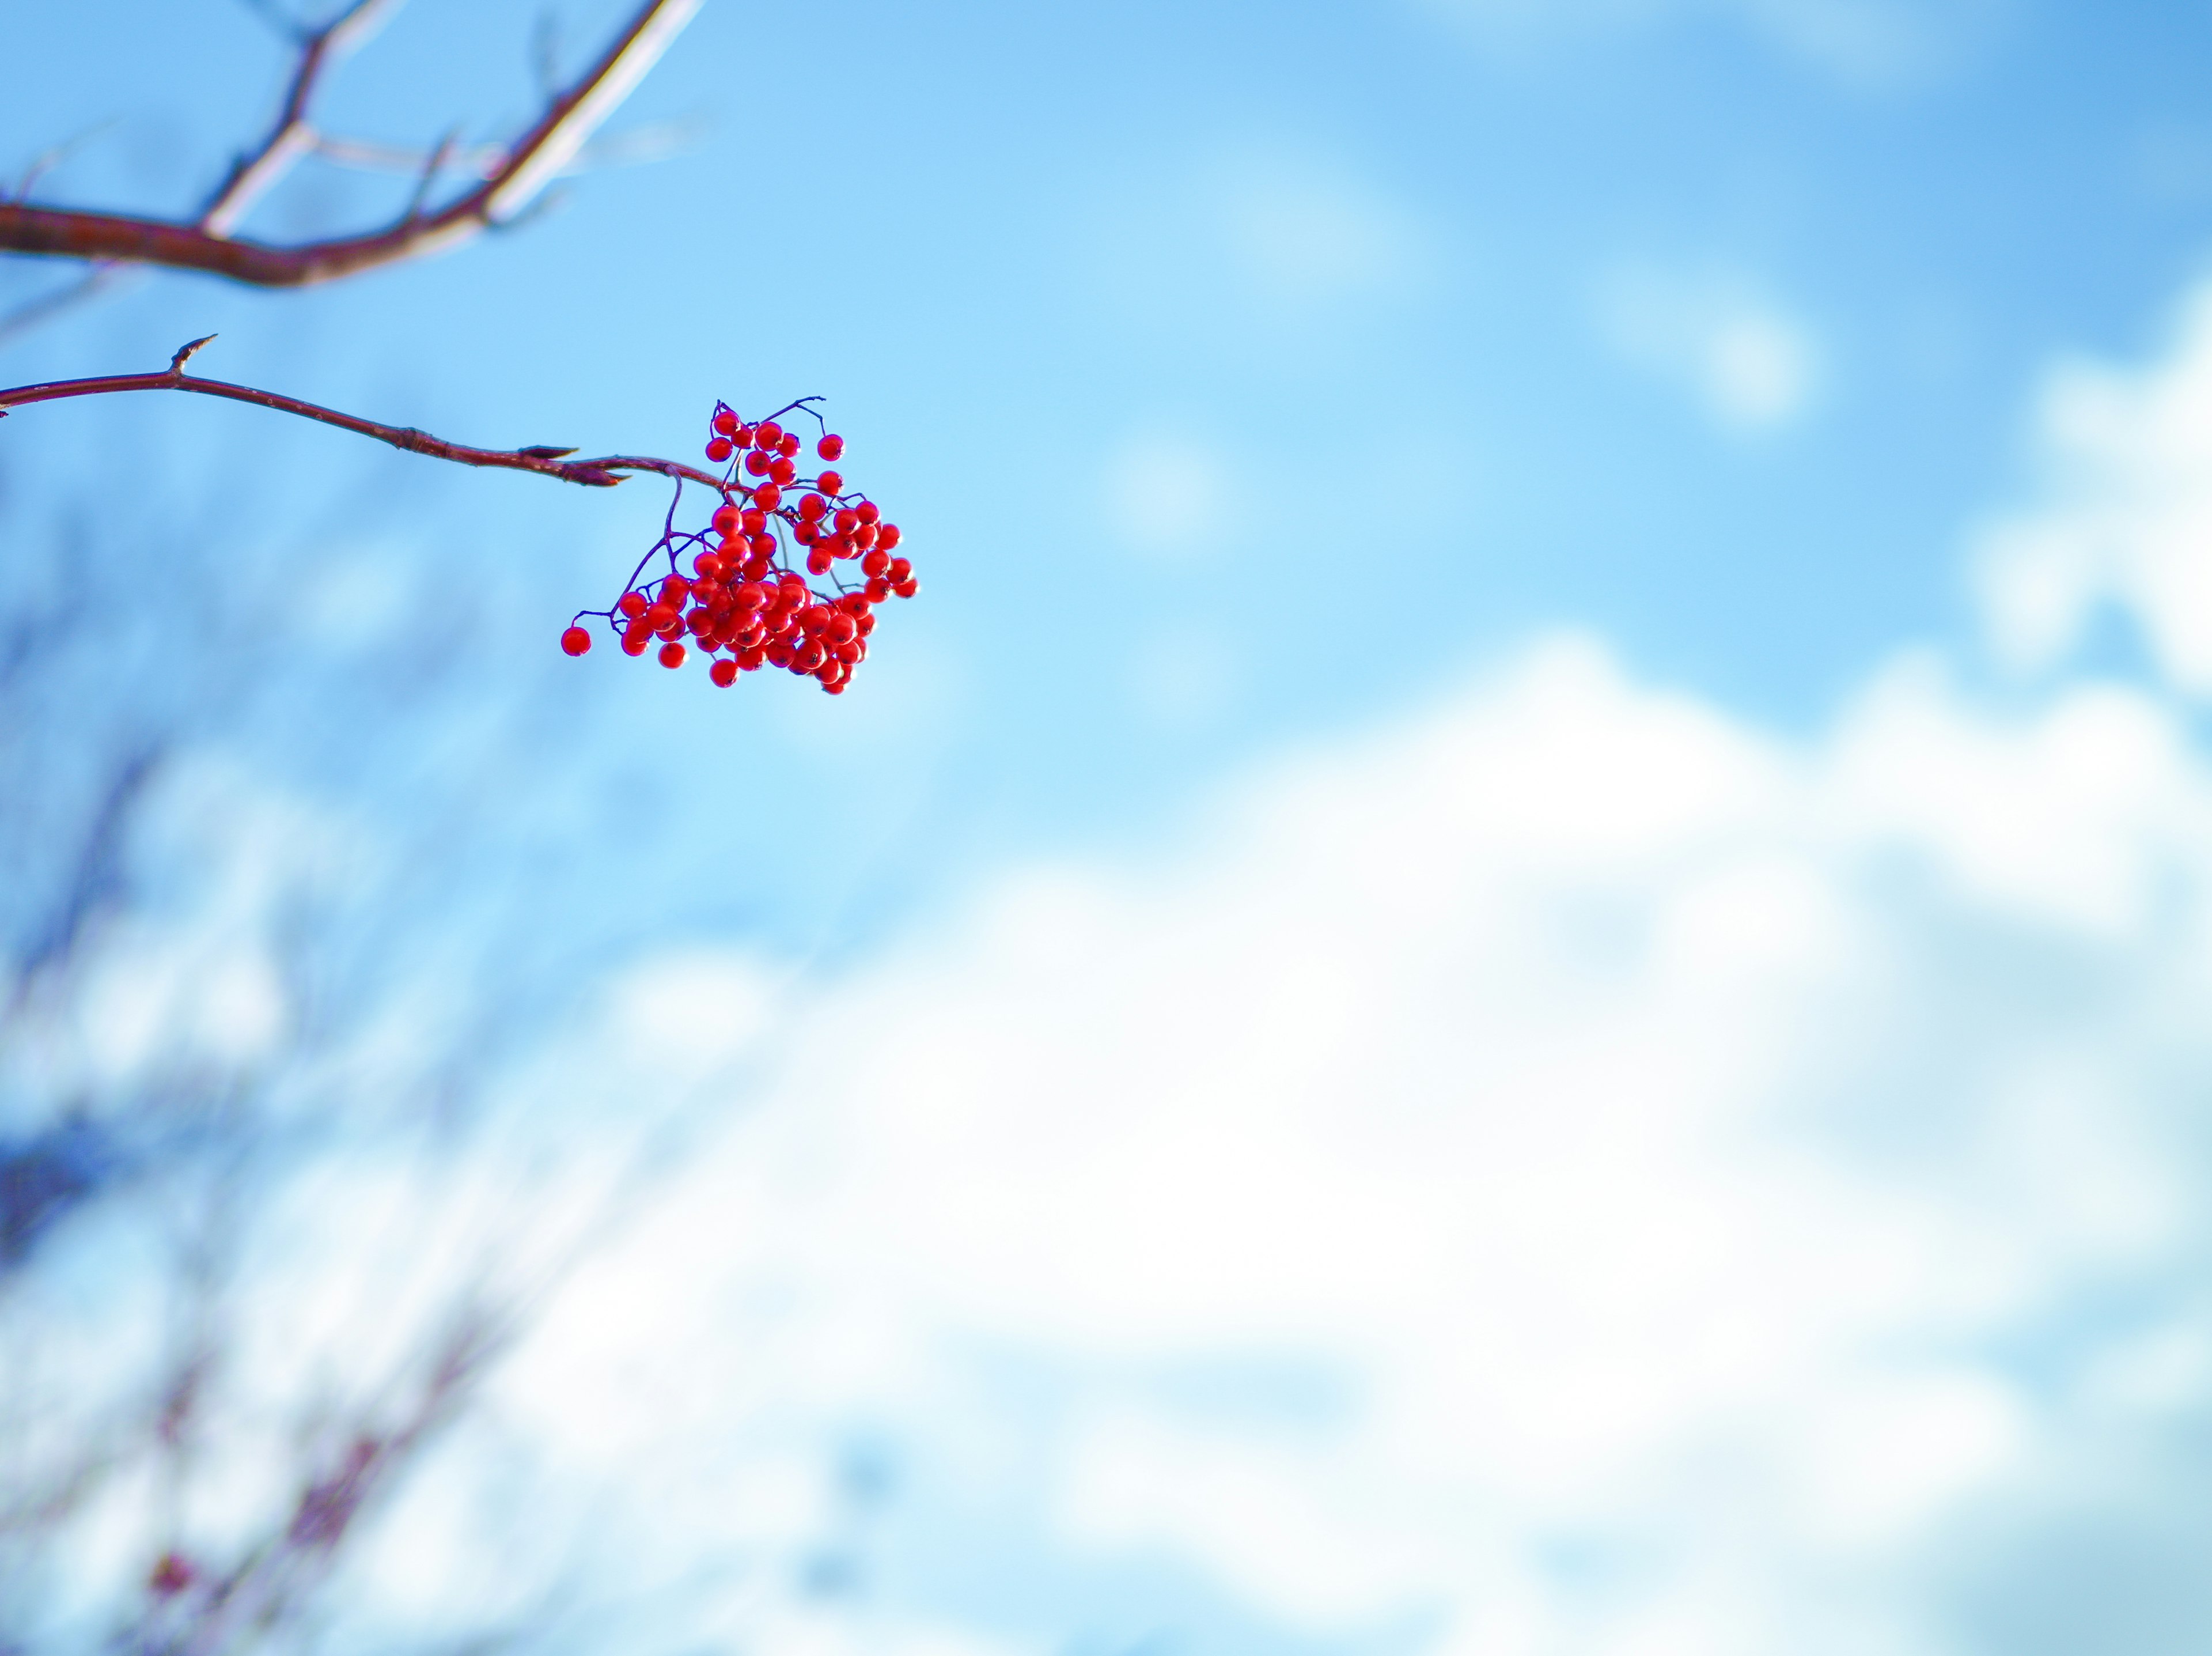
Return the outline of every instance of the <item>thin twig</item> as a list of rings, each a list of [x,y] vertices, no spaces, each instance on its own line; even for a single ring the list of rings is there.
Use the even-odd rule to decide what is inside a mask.
[[[198,228],[213,237],[228,237],[260,198],[315,146],[315,135],[307,120],[308,106],[322,72],[373,36],[404,0],[355,0],[326,27],[300,34],[300,58],[276,124],[258,149],[238,161],[227,180],[206,205],[197,222]]]
[[[514,145],[497,173],[444,208],[371,234],[284,247],[228,238],[210,222],[234,222],[239,203],[254,191],[255,162],[242,166],[198,224],[118,215],[33,208],[22,204],[0,204],[0,251],[153,265],[206,271],[256,286],[293,287],[338,278],[391,263],[447,249],[519,214],[574,161],[591,135],[620,104],[698,9],[703,0],[649,0],[598,64],[551,105],[536,125]],[[288,98],[285,114],[262,154],[270,163],[301,141],[285,137],[295,100]],[[362,0],[332,27],[356,27],[386,0]],[[313,80],[304,66],[294,84],[302,107]],[[325,32],[322,50],[327,54],[334,37]]]
[[[566,177],[595,170],[657,161],[697,148],[709,129],[706,119],[694,116],[651,123],[620,133],[599,137],[583,147],[564,173]],[[336,166],[368,172],[418,176],[431,152],[318,133],[313,152],[317,158]],[[442,170],[482,180],[495,177],[512,153],[507,145],[454,145],[447,153]]]
[[[0,344],[52,320],[58,315],[114,289],[128,281],[143,275],[140,268],[122,266],[110,260],[93,263],[82,276],[56,290],[31,300],[0,317]]]
[[[608,456],[582,460],[565,460],[574,449],[539,444],[514,450],[489,450],[450,442],[415,429],[397,427],[362,418],[280,393],[189,374],[183,370],[186,361],[216,336],[210,335],[180,347],[166,372],[72,380],[0,389],[0,417],[9,408],[70,398],[141,391],[184,391],[240,401],[316,421],[368,436],[405,451],[468,466],[523,471],[586,486],[611,487],[624,480],[620,473],[644,472],[697,482],[724,494],[730,492],[723,479],[684,464],[653,457]]]

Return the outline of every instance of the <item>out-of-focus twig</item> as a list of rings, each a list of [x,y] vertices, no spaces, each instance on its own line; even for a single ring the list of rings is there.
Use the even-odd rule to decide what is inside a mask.
[[[450,248],[491,227],[511,222],[576,161],[584,146],[695,15],[703,0],[648,0],[599,62],[550,103],[538,123],[510,148],[496,171],[446,206],[367,234],[283,247],[234,238],[227,233],[256,197],[315,144],[305,113],[317,77],[332,57],[387,15],[395,0],[358,0],[335,23],[303,40],[301,61],[276,125],[260,149],[242,161],[197,221],[189,222],[0,203],[0,251],[198,270],[258,286],[295,288]]]
[[[395,11],[402,0],[355,0],[329,24],[301,37],[299,61],[276,122],[258,149],[238,159],[228,178],[200,212],[196,227],[214,237],[228,237],[258,199],[314,147],[315,134],[307,119],[310,101],[324,71],[371,37]]]

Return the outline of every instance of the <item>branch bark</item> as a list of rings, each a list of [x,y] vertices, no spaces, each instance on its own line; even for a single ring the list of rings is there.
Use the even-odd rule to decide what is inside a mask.
[[[186,374],[185,365],[214,335],[183,345],[165,372],[61,381],[0,389],[0,418],[11,408],[63,399],[143,391],[183,391],[235,400],[319,422],[374,439],[408,452],[472,466],[522,471],[586,486],[611,487],[623,481],[623,473],[645,472],[696,482],[725,495],[731,491],[722,478],[682,463],[647,456],[612,455],[582,460],[567,460],[575,450],[554,445],[536,445],[512,450],[489,450],[448,441],[414,428],[384,424],[276,393]]]
[[[335,55],[359,41],[397,0],[360,0],[331,26],[303,43],[302,58],[276,126],[259,150],[240,165],[196,223],[0,203],[0,251],[199,271],[260,287],[298,287],[349,276],[385,265],[446,250],[517,216],[574,157],[595,130],[613,113],[697,11],[703,0],[648,0],[597,64],[552,103],[489,177],[443,208],[426,216],[411,211],[386,229],[366,234],[283,247],[230,237],[227,233],[262,192],[317,142],[306,113],[317,78]]]

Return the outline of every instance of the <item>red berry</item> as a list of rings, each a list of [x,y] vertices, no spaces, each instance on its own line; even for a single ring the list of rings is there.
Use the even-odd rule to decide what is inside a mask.
[[[781,496],[780,487],[772,482],[759,484],[753,492],[753,497],[757,506],[764,511],[774,510],[780,502]]]
[[[863,612],[857,618],[857,626],[863,639],[872,633],[876,624],[876,618],[872,612]]]
[[[633,590],[624,594],[617,606],[623,614],[633,618],[642,614],[647,606],[648,601],[641,593]]]
[[[801,500],[798,508],[802,521],[811,523],[822,518],[830,508],[826,500],[820,493],[808,493]]]
[[[809,573],[817,576],[827,575],[834,564],[834,556],[827,545],[817,545],[809,551],[805,563]]]
[[[823,460],[834,462],[841,458],[845,446],[842,436],[833,434],[823,435],[817,446],[817,453]]]
[[[672,641],[664,644],[658,655],[660,663],[665,668],[674,669],[679,667],[685,659],[687,652],[684,644]]]
[[[843,644],[848,642],[857,636],[857,624],[851,615],[841,612],[830,617],[824,631],[834,644]]]
[[[149,1590],[161,1597],[172,1597],[189,1588],[197,1578],[197,1572],[189,1562],[173,1551],[166,1551],[157,1562],[148,1580]]]
[[[744,463],[744,468],[748,473],[757,476],[764,476],[769,472],[771,463],[769,456],[762,451],[756,450],[748,454]]]
[[[856,546],[865,550],[876,545],[878,538],[875,525],[864,521],[854,533],[853,541]]]
[[[794,652],[792,664],[793,670],[811,673],[819,669],[827,658],[827,651],[818,640],[808,639]]]
[[[767,658],[767,652],[763,647],[757,643],[747,646],[741,649],[737,659],[740,671],[750,672],[757,670]]]
[[[736,431],[732,434],[733,441],[737,447],[743,447],[750,444],[752,435],[752,428],[741,423]]]
[[[880,515],[879,508],[871,501],[863,501],[856,509],[860,522],[872,525],[879,521]]]
[[[622,647],[625,654],[633,656],[641,655],[651,642],[653,630],[640,620],[634,622],[623,636]]]
[[[894,585],[893,590],[901,599],[910,599],[916,595],[918,589],[918,581],[912,578]]]
[[[768,469],[769,474],[777,484],[788,486],[796,480],[797,468],[791,460],[786,457],[780,456],[771,462]]]
[[[718,686],[727,687],[733,684],[738,673],[738,663],[734,660],[726,658],[715,661],[710,669],[710,679]]]
[[[801,441],[796,433],[787,431],[781,438],[778,446],[780,454],[787,457],[796,456],[801,446]]]
[[[888,554],[879,547],[870,551],[862,557],[861,565],[864,575],[872,578],[884,575],[890,561]]]
[[[672,574],[664,580],[658,599],[661,603],[674,606],[680,606],[689,595],[690,584],[684,576]]]
[[[719,579],[725,567],[723,559],[712,552],[702,552],[694,558],[692,566],[702,582],[711,582]]]
[[[864,588],[866,596],[872,602],[882,602],[890,596],[892,589],[890,584],[885,578],[879,576],[868,579]]]
[[[741,511],[735,504],[726,502],[714,513],[712,526],[714,532],[725,537],[734,535],[741,522]]]
[[[581,656],[589,651],[592,642],[590,633],[580,625],[572,625],[562,634],[562,647],[569,656]]]
[[[842,491],[844,481],[842,475],[835,471],[823,471],[818,478],[816,485],[824,495],[838,496]]]
[[[780,638],[766,647],[763,654],[766,661],[779,668],[787,668],[792,663],[793,657],[793,647],[787,642]]]
[[[717,411],[713,419],[713,428],[717,434],[725,436],[732,436],[738,429],[738,421],[733,411],[726,408],[722,408]]]
[[[753,446],[757,449],[765,450],[775,448],[780,445],[783,434],[782,429],[775,421],[766,421],[755,429],[752,438]]]
[[[897,525],[886,522],[879,525],[876,545],[887,550],[896,547],[901,539],[901,532]]]
[[[705,457],[711,462],[718,464],[727,460],[733,451],[733,446],[731,441],[726,437],[717,436],[706,444]]]
[[[657,602],[646,611],[642,618],[648,630],[658,630],[676,618],[677,611],[669,604]]]
[[[912,566],[909,560],[902,557],[894,557],[886,572],[887,577],[895,586],[908,579],[912,574]]]
[[[857,513],[849,508],[840,508],[835,514],[833,521],[837,531],[842,533],[849,533],[857,527],[860,521]]]
[[[820,631],[828,625],[831,612],[825,606],[817,603],[806,606],[800,612],[800,623],[810,633]]]
[[[766,600],[768,595],[763,586],[756,581],[748,581],[737,588],[736,601],[738,607],[744,610],[758,609]]]

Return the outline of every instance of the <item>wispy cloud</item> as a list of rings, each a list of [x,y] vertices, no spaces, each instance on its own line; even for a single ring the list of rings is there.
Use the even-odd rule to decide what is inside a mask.
[[[1449,18],[1485,48],[1523,52],[1594,38],[1604,39],[1657,28],[1714,24],[1736,28],[1842,83],[1861,88],[1888,88],[1922,83],[1948,70],[1990,32],[2008,9],[2006,0],[1420,0],[1425,7]]]
[[[1600,286],[1597,306],[1600,326],[1607,340],[1627,362],[1680,386],[1714,423],[1735,432],[1755,433],[1787,426],[1806,413],[1820,393],[1824,356],[1809,326],[1752,280],[1721,272],[1682,273],[1642,266],[1618,272]]]

